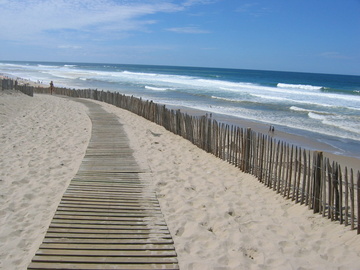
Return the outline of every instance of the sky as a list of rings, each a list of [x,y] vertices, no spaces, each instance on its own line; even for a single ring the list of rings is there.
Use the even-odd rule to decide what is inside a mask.
[[[360,75],[360,0],[181,0],[177,1],[163,0],[0,0],[0,60],[108,63],[212,67],[269,70]]]

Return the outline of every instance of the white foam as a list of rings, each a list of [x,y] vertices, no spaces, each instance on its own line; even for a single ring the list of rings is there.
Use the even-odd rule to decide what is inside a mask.
[[[295,100],[283,97],[278,96],[274,96],[258,94],[251,94],[252,96],[260,98],[266,100],[272,100],[284,102],[298,102]]]
[[[116,71],[114,67],[101,66],[99,71],[95,65],[93,70],[87,69],[80,66],[59,64],[59,66],[42,64],[42,65],[30,64],[6,64],[0,63],[0,70],[4,72],[35,81],[39,79],[45,82],[52,80],[58,85],[63,85],[67,87],[84,87],[101,86],[108,87],[113,90],[117,89],[134,94],[133,89],[136,89],[136,96],[153,100],[159,103],[176,105],[202,109],[209,111],[271,123],[275,125],[282,125],[342,137],[351,136],[360,140],[360,136],[353,133],[357,132],[360,134],[360,127],[357,126],[356,121],[360,122],[356,116],[360,110],[360,95],[354,94],[327,92],[320,91],[324,87],[304,84],[288,84],[282,83],[272,86],[259,85],[254,83],[243,82],[225,81],[215,77],[211,78],[196,77],[190,75],[162,74],[154,70],[150,73],[127,70]],[[172,91],[181,92],[181,95],[171,95]],[[349,115],[348,120],[341,118],[344,114]],[[224,107],[216,106],[220,104]]]
[[[211,96],[212,99],[216,99],[230,102],[239,102],[244,100],[242,100],[232,98],[228,98],[215,96]]]
[[[320,90],[325,88],[321,86],[304,85],[300,84],[289,84],[283,83],[279,83],[278,82],[277,87],[282,88],[292,88],[308,90]]]
[[[327,117],[323,114],[319,114],[311,111],[308,113],[309,118],[315,119],[318,120],[325,120],[326,118]]]
[[[304,112],[309,112],[312,111],[304,108],[293,106],[292,107],[291,105],[290,110]]]
[[[37,66],[41,68],[47,68],[45,69],[52,68],[59,68],[59,66],[47,65],[38,64]]]
[[[155,91],[162,91],[173,90],[173,88],[168,88],[158,87],[146,86],[143,88]]]
[[[352,119],[346,119],[345,117],[345,119],[333,121],[334,122],[326,123],[328,122],[324,121],[325,124],[330,124],[337,127],[338,128],[340,128],[346,131],[349,131],[355,133],[359,135],[360,133],[360,119],[357,119],[357,121],[355,121]]]

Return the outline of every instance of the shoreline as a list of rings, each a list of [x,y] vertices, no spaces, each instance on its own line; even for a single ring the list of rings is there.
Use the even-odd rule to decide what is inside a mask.
[[[246,128],[250,128],[255,131],[264,135],[268,135],[276,139],[307,150],[314,151],[322,151],[326,157],[333,161],[337,162],[344,167],[352,168],[356,171],[360,170],[360,151],[356,157],[355,154],[351,155],[346,155],[346,153],[339,153],[339,149],[327,143],[320,141],[322,136],[328,137],[325,135],[316,133],[312,134],[311,132],[296,129],[285,126],[276,126],[274,133],[269,132],[270,124],[229,115],[220,114],[184,106],[170,105],[161,103],[157,103],[164,105],[169,109],[178,110],[179,108],[181,112],[194,116],[208,116],[211,114],[213,119],[217,120],[218,122],[236,126],[237,127]],[[7,77],[18,80],[21,84],[28,84],[35,87],[42,87],[46,88],[50,86],[40,82],[37,82],[14,76],[10,74],[0,74],[0,77]],[[109,92],[117,92],[121,94],[120,90],[112,91]],[[298,130],[299,134],[295,134]]]
[[[269,131],[270,124],[263,123],[245,119],[232,116],[218,114],[212,113],[212,118],[221,123],[232,125],[243,128],[250,128],[256,132],[266,135],[268,135],[278,140],[283,141],[310,151],[322,151],[325,157],[327,157],[332,161],[337,162],[344,167],[347,166],[349,170],[351,168],[356,171],[360,170],[360,158],[352,156],[343,155],[336,152],[336,148],[312,138],[307,136],[299,135],[284,131],[282,127],[276,127],[275,131],[272,135]],[[176,106],[163,104],[169,109],[173,109],[175,110],[180,109],[181,112],[186,113],[190,115],[197,116],[208,116],[209,118],[210,113],[209,112],[182,106]]]

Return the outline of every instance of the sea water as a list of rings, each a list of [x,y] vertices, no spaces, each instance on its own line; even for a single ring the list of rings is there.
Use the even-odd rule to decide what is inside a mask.
[[[8,62],[0,61],[0,73],[13,75],[33,81],[38,81],[48,84],[51,80],[57,86],[81,89],[86,88],[114,91],[173,106],[187,107],[207,111],[205,112],[240,118],[275,126],[277,130],[303,135],[331,146],[334,153],[350,156],[360,157],[360,76],[321,74],[233,69],[165,66],[110,64],[80,63],[20,62]]]

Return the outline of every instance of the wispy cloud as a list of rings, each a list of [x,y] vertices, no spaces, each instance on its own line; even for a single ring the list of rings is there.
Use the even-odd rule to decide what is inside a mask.
[[[191,6],[201,4],[210,4],[215,3],[219,1],[222,1],[220,0],[186,0],[183,4],[183,6]]]
[[[258,3],[254,2],[250,3],[246,3],[238,7],[235,11],[241,13],[247,14],[254,17],[259,17],[263,15],[271,12],[271,9],[267,7],[262,6]]]
[[[349,59],[351,58],[338,52],[322,52],[321,54],[320,52],[320,56],[324,58],[337,59]]]
[[[209,31],[201,29],[197,27],[189,26],[191,27],[177,27],[165,29],[168,31],[179,33],[186,34],[205,34],[210,33]]]
[[[81,49],[82,47],[83,46],[71,45],[59,45],[58,48],[63,49]]]
[[[34,41],[51,37],[51,34],[66,38],[72,39],[110,37],[114,38],[120,33],[130,31],[144,31],[148,25],[155,23],[155,21],[144,19],[144,16],[162,12],[170,13],[180,11],[184,9],[183,5],[174,4],[169,1],[123,1],[101,0],[19,0],[15,1],[11,0],[2,0],[0,3],[1,17],[0,15],[1,35],[1,39],[20,41]]]

